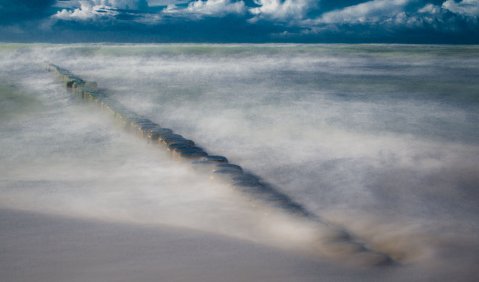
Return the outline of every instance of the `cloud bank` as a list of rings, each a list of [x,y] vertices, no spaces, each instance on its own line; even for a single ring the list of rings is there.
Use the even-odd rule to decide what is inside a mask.
[[[0,35],[8,40],[13,38],[11,30],[16,30],[17,38],[34,38],[40,28],[46,41],[139,41],[166,42],[170,41],[233,42],[267,42],[274,41],[297,42],[378,42],[423,43],[433,42],[448,43],[479,43],[479,0],[371,0],[367,1],[355,0],[340,1],[324,0],[319,1],[309,0],[134,0],[37,1],[33,4],[29,1],[3,0],[0,4]]]

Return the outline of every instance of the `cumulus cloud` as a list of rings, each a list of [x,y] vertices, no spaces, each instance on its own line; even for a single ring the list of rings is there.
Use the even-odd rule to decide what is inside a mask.
[[[371,1],[347,7],[343,9],[329,12],[322,15],[317,22],[322,23],[357,23],[378,22],[389,18],[394,17],[404,11],[404,7],[412,0],[373,0]]]
[[[100,6],[95,6],[90,3],[86,1],[84,1],[79,8],[72,10],[64,9],[56,13],[53,17],[53,18],[65,20],[73,19],[84,20],[93,18],[98,17],[102,14],[99,12]]]
[[[114,18],[123,15],[128,15],[148,10],[148,2],[145,0],[90,0],[88,1],[80,1],[80,7],[72,10],[70,9],[63,9],[55,14],[52,18],[66,20],[89,20],[103,18]]]
[[[459,2],[455,2],[454,0],[447,0],[447,1],[443,3],[442,7],[453,13],[471,17],[479,17],[479,0],[463,0]]]
[[[177,38],[171,34],[181,32],[185,38],[191,38],[191,29],[203,30],[205,40],[221,30],[232,42],[234,37],[243,35],[249,38],[256,37],[256,41],[269,41],[282,40],[289,41],[294,37],[296,41],[312,41],[334,41],[338,34],[341,38],[370,38],[371,33],[377,39],[389,37],[388,41],[398,35],[402,36],[413,31],[421,32],[428,36],[433,33],[454,32],[458,38],[473,38],[479,28],[479,0],[346,0],[342,1],[326,0],[83,0],[42,1],[12,0],[0,0],[0,24],[7,22],[19,22],[24,18],[34,18],[39,21],[51,22],[51,27],[75,29],[75,25],[87,29],[95,30],[95,27],[110,28],[116,32],[127,31],[132,34],[131,27],[147,41],[147,34],[161,34],[161,38]],[[226,34],[229,29],[232,34]]]
[[[187,13],[203,15],[211,15],[220,16],[228,14],[244,14],[246,11],[246,4],[242,1],[220,0],[208,0],[204,1],[198,0],[189,3],[186,9],[176,9],[176,12],[183,13]]]
[[[204,16],[224,16],[230,14],[244,14],[247,10],[244,1],[222,0],[199,0],[188,2],[185,7],[184,2],[172,1],[151,1],[151,7],[165,6],[161,9],[150,9],[150,3],[145,0],[91,0],[89,1],[80,1],[80,6],[75,9],[63,9],[55,14],[53,18],[64,20],[73,20],[110,19],[117,18],[131,20],[142,23],[154,23],[163,19],[163,16],[173,16],[187,18],[194,20],[200,19]]]
[[[250,12],[256,16],[256,18],[264,18],[280,20],[289,19],[303,19],[309,11],[317,7],[318,1],[308,0],[255,0],[255,3],[259,6],[250,9]]]
[[[437,14],[441,12],[441,8],[438,6],[430,3],[428,4],[427,4],[423,7],[418,10],[419,13],[422,14]]]
[[[371,0],[354,5],[324,13],[315,19],[311,19],[303,21],[311,27],[308,31],[312,33],[324,32],[326,30],[330,32],[335,29],[340,33],[344,33],[346,29],[365,34],[372,31],[382,33],[386,35],[396,32],[410,32],[414,30],[418,30],[429,33],[434,32],[456,32],[474,29],[475,24],[477,29],[477,20],[479,13],[479,0],[464,0],[457,2],[453,0],[442,1],[426,0],[428,1],[410,0]]]
[[[242,15],[245,21],[254,24],[268,22],[272,24],[280,24],[287,27],[310,27],[318,28],[326,24],[357,24],[361,25],[378,24],[418,26],[440,20],[447,12],[464,17],[477,17],[479,13],[479,0],[464,0],[457,2],[453,0],[442,1],[426,0],[387,0],[347,1],[341,4],[336,4],[337,9],[330,9],[335,5],[325,0],[321,1],[307,0],[254,0],[246,2],[242,0],[183,0],[187,2],[179,0],[143,0],[90,0],[88,1],[80,1],[79,7],[72,9],[63,9],[55,14],[54,18],[64,20],[121,19],[125,19],[143,23],[153,23],[163,20],[164,16],[192,20],[200,20],[206,16],[222,17],[229,15]],[[160,9],[149,9],[150,5],[164,6]],[[322,12],[323,7],[328,11]],[[140,16],[138,12],[145,13]]]

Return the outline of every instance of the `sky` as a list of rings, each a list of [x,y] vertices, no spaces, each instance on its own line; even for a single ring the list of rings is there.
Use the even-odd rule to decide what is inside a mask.
[[[5,42],[189,42],[234,43],[249,42],[253,43],[274,42],[321,43],[420,43],[479,44],[479,0],[346,0],[342,1],[324,0],[143,0],[0,0],[0,41]]]

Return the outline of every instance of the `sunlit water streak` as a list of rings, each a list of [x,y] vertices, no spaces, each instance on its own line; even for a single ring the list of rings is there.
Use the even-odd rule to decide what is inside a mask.
[[[166,156],[115,128],[108,118],[70,99],[68,95],[43,69],[42,63],[47,60],[63,65],[88,79],[96,80],[125,105],[185,135],[255,172],[316,213],[353,231],[403,258],[404,263],[444,263],[447,254],[460,253],[448,266],[470,276],[474,250],[478,249],[477,227],[478,141],[479,48],[475,47],[450,46],[318,45],[253,46],[245,45],[60,45],[56,46],[4,45],[0,53],[2,90],[1,155],[2,207],[55,213],[115,221],[126,221],[149,224],[172,224],[259,241],[268,241],[273,233],[280,234],[278,243],[305,239],[293,220],[266,218],[258,220],[261,209],[239,199],[237,195],[200,178],[185,166],[169,161]]]

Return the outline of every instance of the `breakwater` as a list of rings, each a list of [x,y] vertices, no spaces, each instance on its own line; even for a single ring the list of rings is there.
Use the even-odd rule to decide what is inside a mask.
[[[56,65],[48,64],[48,70],[56,73],[66,87],[71,93],[87,102],[94,104],[104,111],[111,114],[126,129],[170,152],[173,158],[190,163],[194,168],[203,172],[211,178],[225,183],[236,191],[275,209],[285,211],[289,214],[306,222],[311,223],[327,230],[326,234],[316,242],[321,246],[320,251],[333,253],[337,256],[346,257],[354,261],[364,261],[369,264],[389,264],[394,261],[391,257],[371,246],[344,228],[328,222],[319,216],[311,212],[305,207],[263,180],[258,176],[236,164],[230,163],[226,157],[209,154],[206,149],[198,146],[196,142],[176,133],[172,129],[166,128],[144,116],[136,114],[111,97],[104,91],[98,88],[95,82],[86,81],[71,72]]]

